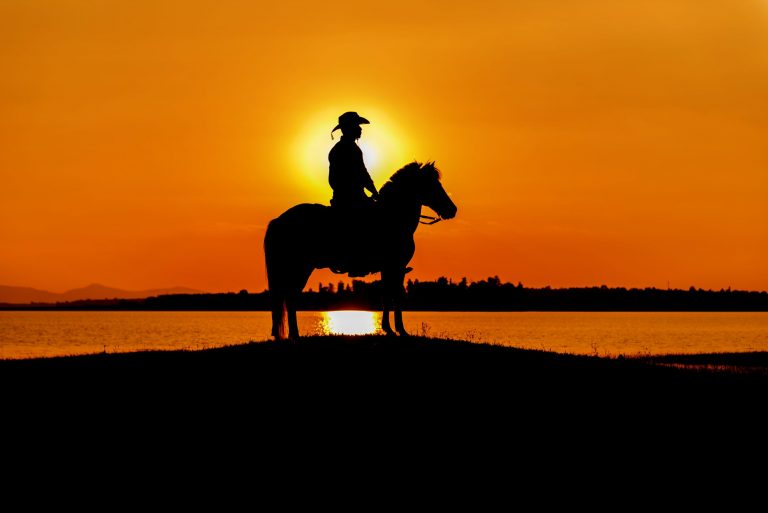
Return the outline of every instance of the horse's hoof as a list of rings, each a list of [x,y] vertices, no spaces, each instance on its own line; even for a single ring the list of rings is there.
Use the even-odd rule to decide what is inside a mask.
[[[401,330],[397,333],[399,333],[400,337],[410,337],[410,334],[408,333],[404,330]]]
[[[391,329],[389,330],[384,330],[384,334],[389,337],[394,337],[398,335]]]

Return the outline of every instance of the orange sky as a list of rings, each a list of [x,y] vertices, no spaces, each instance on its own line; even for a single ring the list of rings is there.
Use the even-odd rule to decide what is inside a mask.
[[[0,13],[0,283],[60,291],[96,281],[130,290],[182,285],[210,291],[261,290],[266,286],[261,243],[267,221],[297,202],[328,202],[327,153],[333,143],[328,135],[341,111],[356,110],[371,120],[361,139],[377,186],[409,159],[435,159],[460,213],[456,219],[418,230],[413,278],[500,276],[501,280],[554,287],[591,285],[768,289],[768,1],[649,0],[389,1],[371,6],[363,2],[292,2],[136,0],[129,2],[3,0]],[[337,277],[317,271],[309,285]]]

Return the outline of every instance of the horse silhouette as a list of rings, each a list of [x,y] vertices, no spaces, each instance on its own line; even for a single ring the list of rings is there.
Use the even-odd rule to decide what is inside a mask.
[[[413,236],[420,222],[422,205],[432,209],[440,216],[436,220],[454,218],[458,210],[442,186],[439,172],[432,161],[427,163],[412,162],[395,172],[387,183],[381,188],[378,201],[368,208],[351,210],[317,204],[300,204],[291,208],[269,223],[264,240],[264,247],[272,314],[272,335],[277,339],[284,338],[286,316],[289,337],[296,340],[299,336],[296,314],[296,307],[299,296],[314,269],[330,268],[337,273],[352,268],[381,273],[383,300],[382,330],[386,333],[394,336],[389,320],[390,309],[394,310],[395,328],[402,337],[407,335],[402,319],[403,284],[408,264],[416,250]]]

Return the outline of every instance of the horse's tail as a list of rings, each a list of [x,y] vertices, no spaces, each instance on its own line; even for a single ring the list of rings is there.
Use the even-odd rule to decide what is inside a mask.
[[[286,296],[287,296],[285,271],[281,267],[281,259],[279,253],[279,226],[276,219],[269,223],[264,240],[264,247],[266,268],[272,315],[272,329],[271,333],[274,338],[279,340],[285,338],[286,308]]]

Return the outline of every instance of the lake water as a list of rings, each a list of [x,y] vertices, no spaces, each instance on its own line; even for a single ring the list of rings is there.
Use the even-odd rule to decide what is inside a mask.
[[[597,313],[515,312],[492,313],[480,312],[404,312],[405,325],[411,334],[486,342],[508,346],[581,354],[619,355],[714,352],[768,351],[768,313]],[[0,311],[0,358],[19,358],[143,350],[198,349],[267,340],[270,332],[270,314],[266,312],[73,312],[51,311]],[[302,334],[348,333],[353,334],[380,332],[380,312],[299,312],[299,323]]]

